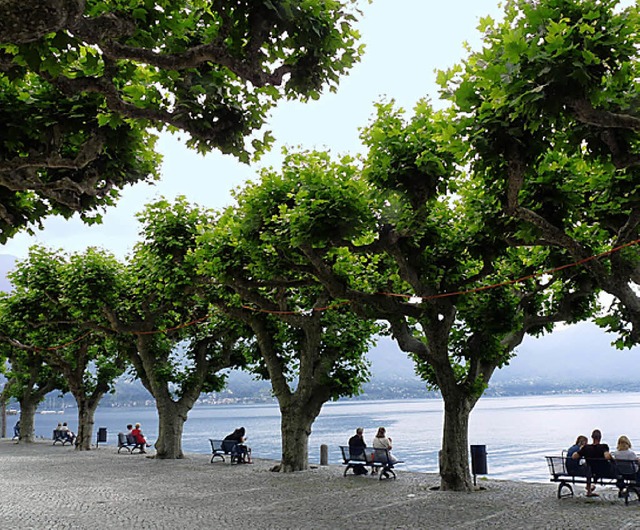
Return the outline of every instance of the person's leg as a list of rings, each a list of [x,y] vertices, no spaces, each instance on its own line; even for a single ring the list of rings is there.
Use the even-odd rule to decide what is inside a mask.
[[[586,488],[587,496],[598,496],[598,495],[595,491],[596,487],[594,483],[593,482],[598,478],[589,476],[588,478],[587,476],[587,483]]]

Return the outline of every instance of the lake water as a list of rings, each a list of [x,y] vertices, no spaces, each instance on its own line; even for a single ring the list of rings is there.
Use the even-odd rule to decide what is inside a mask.
[[[548,481],[546,464],[543,455],[558,454],[572,444],[578,434],[589,435],[594,428],[602,429],[604,441],[613,447],[619,435],[625,434],[640,446],[640,393],[605,393],[599,394],[482,398],[471,414],[469,444],[487,445],[489,476],[493,478],[543,482]],[[309,446],[311,464],[319,462],[321,444],[328,444],[330,463],[341,462],[338,445],[345,445],[357,425],[365,427],[365,439],[369,445],[377,427],[384,426],[393,439],[394,454],[408,462],[401,468],[418,472],[437,472],[437,456],[441,443],[442,421],[442,404],[440,400],[400,400],[396,401],[351,401],[326,404],[314,425]],[[183,446],[184,452],[211,453],[208,438],[221,438],[240,425],[246,428],[250,445],[256,457],[280,459],[280,419],[278,406],[271,405],[234,405],[198,406],[192,410],[184,428]],[[157,416],[154,408],[100,408],[96,414],[96,426],[108,428],[108,444],[116,445],[116,433],[124,430],[127,423],[140,422],[147,439],[154,441],[157,435]],[[38,414],[36,418],[36,436],[50,437],[52,429],[60,421],[67,421],[74,431],[76,426],[75,409],[67,409],[64,414]],[[9,416],[8,424],[11,431],[14,417]]]

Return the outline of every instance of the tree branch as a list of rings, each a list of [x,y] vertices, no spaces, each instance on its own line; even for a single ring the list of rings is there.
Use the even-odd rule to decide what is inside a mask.
[[[573,112],[574,117],[579,121],[585,124],[603,128],[621,128],[640,131],[640,118],[629,114],[615,113],[604,110],[595,109],[591,103],[587,100],[569,101],[568,106]]]

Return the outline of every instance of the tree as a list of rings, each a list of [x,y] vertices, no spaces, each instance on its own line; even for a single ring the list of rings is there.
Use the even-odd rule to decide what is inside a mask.
[[[278,255],[287,260],[291,269],[314,275],[336,300],[346,301],[365,318],[384,320],[401,349],[412,355],[424,380],[440,389],[445,407],[441,470],[442,489],[470,490],[472,486],[468,465],[467,431],[469,414],[488,383],[495,369],[507,363],[525,335],[549,331],[555,321],[576,321],[593,311],[593,288],[577,270],[562,270],[544,277],[531,276],[547,260],[548,252],[537,248],[520,249],[507,247],[500,238],[502,228],[492,215],[494,211],[475,182],[456,169],[458,144],[447,138],[448,122],[444,113],[434,113],[426,101],[417,105],[415,118],[406,123],[392,105],[379,105],[377,118],[362,134],[371,151],[362,169],[347,158],[334,163],[326,153],[288,154],[280,172],[263,173],[263,186],[251,203],[251,227],[259,232],[265,254]],[[491,289],[506,279],[525,277],[529,279]]]
[[[359,317],[349,307],[336,305],[324,288],[296,262],[295,258],[274,245],[263,225],[268,223],[267,213],[280,205],[279,197],[285,191],[277,181],[266,176],[260,184],[247,187],[237,195],[239,206],[229,208],[211,230],[201,237],[200,254],[204,269],[219,286],[213,301],[223,312],[248,324],[255,335],[260,356],[250,369],[259,376],[270,380],[281,414],[282,456],[279,469],[282,473],[308,469],[308,441],[314,422],[327,401],[357,394],[369,375],[369,368],[364,356],[372,344],[372,337],[378,328],[374,322]]]
[[[246,161],[264,151],[273,142],[270,133],[256,134],[264,125],[270,110],[281,98],[317,98],[324,84],[334,91],[340,77],[359,60],[358,34],[352,26],[358,13],[353,1],[314,0],[309,2],[260,0],[239,2],[164,0],[154,2],[105,0],[89,2],[81,0],[47,2],[10,0],[0,3],[0,119],[4,125],[0,140],[0,242],[51,213],[69,216],[78,211],[89,221],[100,220],[96,208],[113,204],[119,188],[155,176],[159,159],[153,150],[155,138],[149,129],[183,131],[189,136],[188,144],[203,153],[215,148]]]
[[[249,355],[251,335],[244,326],[213,310],[202,293],[203,282],[198,273],[198,262],[195,256],[196,238],[202,226],[209,221],[207,213],[199,210],[180,197],[173,205],[161,200],[148,206],[139,216],[142,223],[141,240],[136,246],[125,267],[116,292],[95,291],[91,293],[95,310],[104,315],[108,323],[107,328],[114,334],[131,336],[134,346],[127,352],[136,374],[155,399],[159,418],[159,436],[155,444],[157,458],[170,459],[183,458],[181,441],[184,423],[201,393],[221,390],[226,378],[219,373],[222,369],[242,366]]]
[[[467,160],[485,188],[512,221],[504,236],[510,245],[537,244],[556,249],[566,263],[579,262],[593,282],[616,299],[607,312],[595,321],[618,335],[616,346],[629,347],[640,342],[640,298],[637,287],[640,282],[640,250],[638,246],[640,215],[639,158],[638,73],[640,12],[637,3],[622,8],[618,0],[595,1],[544,0],[537,2],[515,0],[507,3],[505,20],[499,23],[487,18],[481,23],[485,44],[480,51],[470,54],[463,64],[439,75],[444,95],[452,101],[468,146]]]
[[[6,311],[5,298],[0,303],[0,332],[14,338],[15,346],[3,340],[0,344],[1,355],[9,359],[9,368],[4,372],[8,379],[2,392],[5,397],[14,397],[20,404],[20,422],[21,426],[19,440],[26,443],[32,443],[35,438],[35,416],[38,406],[49,392],[56,390],[66,391],[66,384],[60,374],[45,363],[45,355],[41,352],[23,348],[22,344],[28,344],[38,340],[38,333],[33,333],[22,326],[20,322],[13,319],[13,315]]]
[[[117,337],[106,336],[102,333],[88,331],[86,324],[92,315],[93,301],[88,296],[94,291],[113,292],[113,283],[118,279],[112,274],[103,274],[110,269],[103,263],[113,264],[116,260],[111,256],[93,249],[69,258],[58,252],[51,251],[41,247],[32,247],[26,260],[19,262],[10,275],[15,290],[2,301],[6,324],[13,320],[13,330],[24,327],[27,340],[21,342],[9,331],[1,338],[11,346],[38,354],[47,367],[64,378],[66,390],[70,391],[76,401],[78,412],[78,425],[75,445],[77,450],[90,450],[95,412],[103,396],[114,389],[114,381],[125,371],[125,356],[122,350],[127,345]],[[86,309],[85,313],[79,313],[78,308]]]

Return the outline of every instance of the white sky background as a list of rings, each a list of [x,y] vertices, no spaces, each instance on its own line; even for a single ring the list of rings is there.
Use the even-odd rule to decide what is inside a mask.
[[[384,97],[394,99],[409,112],[420,98],[427,96],[434,100],[438,99],[434,70],[447,68],[465,58],[463,44],[466,40],[476,49],[480,44],[480,35],[476,28],[481,16],[500,17],[502,11],[498,6],[498,0],[374,0],[372,4],[363,4],[364,15],[357,26],[367,47],[363,58],[341,82],[336,94],[326,93],[319,100],[308,103],[282,102],[273,112],[267,128],[273,131],[277,141],[273,150],[254,166],[240,164],[231,157],[213,153],[204,157],[188,149],[177,138],[168,135],[161,137],[158,146],[164,157],[160,181],[153,186],[142,184],[127,187],[116,206],[105,211],[103,225],[86,226],[77,218],[68,221],[51,217],[34,237],[21,233],[8,242],[0,252],[25,259],[30,245],[38,244],[71,252],[82,251],[89,246],[103,247],[123,259],[137,241],[138,224],[134,214],[143,210],[144,205],[162,196],[170,200],[184,194],[190,201],[207,207],[221,208],[231,203],[230,191],[248,179],[255,178],[261,165],[279,167],[281,146],[301,146],[305,149],[330,149],[334,154],[353,153],[361,150],[358,128],[366,125],[373,112],[373,103]]]

